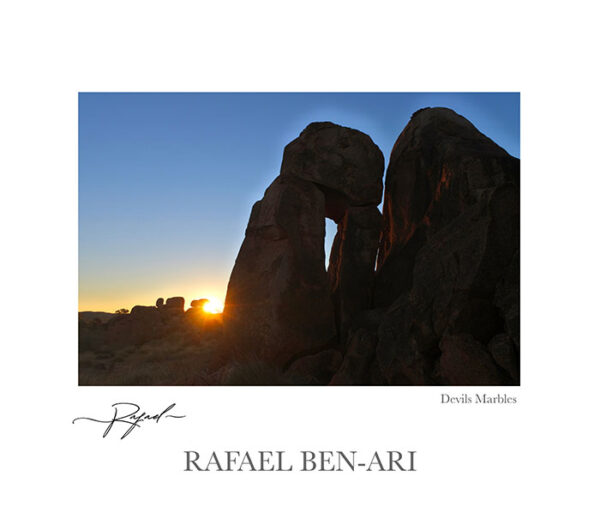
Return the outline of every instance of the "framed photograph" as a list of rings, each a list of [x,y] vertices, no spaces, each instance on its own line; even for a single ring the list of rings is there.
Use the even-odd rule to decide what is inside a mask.
[[[38,0],[0,4],[3,77],[0,87],[2,255],[3,510],[32,512],[183,511],[286,513],[400,511],[421,512],[598,511],[596,390],[598,274],[596,142],[598,129],[597,17],[588,2],[538,6],[527,2],[343,2],[337,1],[173,2]]]
[[[79,385],[519,385],[520,376],[519,308],[520,100],[518,93],[83,93],[79,94]],[[481,401],[515,400],[500,394],[476,396]]]

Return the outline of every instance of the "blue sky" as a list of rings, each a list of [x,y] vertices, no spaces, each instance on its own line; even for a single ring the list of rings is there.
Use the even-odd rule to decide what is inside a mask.
[[[79,310],[114,310],[121,307],[130,308],[136,304],[153,304],[157,297],[184,296],[187,302],[202,297],[224,299],[228,278],[243,238],[251,207],[278,174],[284,146],[312,121],[329,121],[361,130],[369,135],[382,151],[387,163],[392,146],[414,111],[427,106],[442,106],[451,108],[471,121],[478,129],[516,157],[520,156],[520,99],[518,93],[80,93],[79,99]],[[331,243],[334,225],[328,221],[326,245]]]

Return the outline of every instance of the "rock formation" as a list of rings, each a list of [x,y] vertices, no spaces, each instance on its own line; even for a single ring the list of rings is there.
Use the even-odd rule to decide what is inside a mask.
[[[378,250],[381,228],[381,214],[375,205],[365,207],[348,207],[338,226],[338,230],[332,246],[328,271],[330,289],[336,310],[336,315],[341,342],[345,341],[350,323],[356,314],[371,307],[374,278],[374,264]]]
[[[298,382],[302,384],[313,385],[327,385],[330,381],[342,362],[342,356],[340,352],[334,349],[327,349],[318,353],[300,358],[294,361],[287,371],[287,375],[293,378],[295,377]]]
[[[143,306],[137,305],[132,308],[130,313],[113,317],[106,325],[104,338],[107,344],[117,347],[129,344],[138,345],[162,336],[164,332],[164,324],[159,311],[155,306]]]
[[[367,306],[363,298],[370,296],[380,220],[376,205],[380,202],[382,191],[383,155],[367,135],[355,130],[328,123],[312,123],[285,148],[280,174],[266,191],[263,199],[254,205],[244,240],[231,275],[223,315],[225,335],[237,355],[246,353],[285,368],[297,358],[313,354],[339,344],[338,327],[351,314]],[[326,273],[324,251],[325,217],[331,218],[339,225],[335,252],[332,257],[330,279]],[[353,272],[358,278],[357,283],[350,283]]]
[[[395,143],[391,156],[386,176],[382,241],[378,257],[377,303],[390,305],[401,293],[410,289],[415,256],[428,239],[468,209],[485,200],[496,188],[509,184],[518,190],[519,161],[482,134],[465,118],[446,108],[427,108],[416,112]],[[513,216],[519,212],[509,212]]]
[[[156,307],[134,306],[130,314],[114,314],[106,323],[80,321],[80,350],[101,353],[129,345],[131,354],[143,353],[140,346],[152,341],[184,340],[191,351],[204,349],[201,383],[379,385],[515,385],[520,381],[519,236],[519,160],[510,156],[463,117],[446,108],[427,108],[416,112],[395,143],[387,169],[383,215],[377,210],[382,197],[383,155],[369,137],[361,132],[329,123],[312,123],[285,148],[280,173],[251,210],[247,229],[229,281],[223,315],[204,312],[205,299],[194,300],[184,314],[184,297],[158,298]],[[326,270],[324,243],[326,217],[337,222],[337,231]]]
[[[132,308],[129,314],[112,315],[108,321],[94,330],[99,343],[109,346],[122,347],[129,345],[138,345],[162,338],[181,330],[185,330],[189,327],[182,321],[191,321],[188,325],[194,327],[196,331],[210,331],[214,333],[220,329],[220,318],[199,322],[197,312],[203,313],[202,308],[191,308],[184,314],[184,305],[185,301],[183,297],[168,298],[166,302],[160,297],[156,302],[156,306],[145,306],[137,305]],[[88,331],[91,326],[84,325],[79,330]]]
[[[382,182],[384,161],[382,153],[369,136],[359,131],[327,122],[317,122],[309,124],[298,138],[288,144],[285,149],[281,169],[281,176],[291,175],[319,186],[330,193],[327,216],[338,223],[346,205],[360,206],[380,204],[383,188]]]
[[[286,365],[296,356],[314,352],[332,343],[336,336],[333,308],[328,291],[328,285],[324,262],[325,202],[323,193],[313,184],[294,177],[279,177],[267,190],[263,199],[254,205],[244,240],[230,278],[223,315],[226,336],[239,352],[249,352],[265,361]]]
[[[182,297],[173,297],[167,299],[164,308],[183,313],[184,309],[185,299]]]
[[[383,157],[367,135],[329,123],[313,123],[285,148],[281,172],[252,211],[245,238],[231,276],[224,311],[225,335],[239,353],[245,352],[297,374],[303,369],[317,382],[334,373],[330,384],[440,384],[459,385],[519,383],[519,161],[478,131],[470,122],[447,108],[417,110],[395,143],[387,170],[383,219],[376,206],[381,202]],[[323,263],[324,217],[332,218],[338,225],[327,274]],[[342,355],[341,363],[331,355]]]
[[[516,383],[518,363],[516,356],[518,341],[519,162],[482,134],[467,120],[448,109],[437,108],[418,111],[396,141],[387,171],[382,241],[379,253],[374,304],[388,308],[378,329],[377,361],[388,382],[399,384],[499,384]],[[505,333],[502,344],[491,344],[496,360],[488,346],[494,337]]]
[[[349,337],[347,349],[342,363],[333,377],[330,382],[333,385],[368,385],[373,383],[371,368],[374,360],[377,341],[376,333],[363,328],[360,328]]]
[[[197,300],[192,300],[190,304],[191,308],[201,308],[210,300],[206,299],[195,299]]]

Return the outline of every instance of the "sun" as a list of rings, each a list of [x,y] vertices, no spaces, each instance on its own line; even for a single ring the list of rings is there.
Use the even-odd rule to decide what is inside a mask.
[[[224,305],[219,299],[213,298],[209,298],[202,306],[204,312],[212,314],[218,314],[222,313]]]

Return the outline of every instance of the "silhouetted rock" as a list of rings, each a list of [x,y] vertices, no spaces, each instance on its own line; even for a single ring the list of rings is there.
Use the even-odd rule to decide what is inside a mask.
[[[96,322],[97,318],[101,323],[105,323],[118,314],[99,311],[83,311],[78,313],[78,319],[85,322]]]
[[[130,315],[129,313],[131,319],[160,319],[159,313],[157,308],[152,306],[143,306],[137,305],[132,308]]]
[[[371,307],[374,278],[374,268],[379,242],[381,227],[381,214],[375,205],[366,207],[349,207],[338,226],[338,230],[332,246],[328,271],[331,292],[335,307],[337,324],[340,332],[340,339],[344,344],[349,325],[358,313]]]
[[[196,300],[192,302],[192,306],[192,307],[185,311],[184,318],[187,323],[196,329],[197,332],[202,334],[203,339],[207,336],[220,336],[222,329],[222,314],[216,314],[205,312],[202,306],[207,300]],[[193,303],[196,302],[195,307]]]
[[[441,353],[440,366],[440,372],[442,384],[453,385],[502,385],[507,383],[489,353],[482,344],[475,340],[471,335],[464,334],[444,336],[440,344]]]
[[[413,302],[418,304],[421,311],[429,308],[432,312],[433,328],[440,336],[450,326],[455,333],[463,332],[470,333],[479,340],[486,342],[495,334],[503,330],[503,322],[500,313],[494,303],[495,292],[498,284],[505,276],[519,243],[519,199],[516,187],[510,184],[493,189],[477,203],[468,208],[457,218],[433,235],[417,256],[413,272]]]
[[[280,174],[266,191],[263,199],[254,205],[244,240],[231,275],[223,314],[226,339],[239,351],[254,352],[258,358],[283,366],[305,354],[312,354],[339,341],[331,295],[332,291],[338,310],[338,319],[345,329],[348,317],[369,305],[380,226],[380,215],[376,208],[382,193],[383,155],[368,136],[355,130],[330,123],[312,123],[285,148]],[[332,262],[331,281],[326,274],[324,256],[325,216],[341,224]]]
[[[426,109],[416,114],[395,143],[386,180],[383,232],[376,281],[376,305],[389,306],[378,330],[377,363],[387,382],[393,384],[496,384],[501,381],[515,384],[519,382],[514,372],[505,375],[500,366],[506,365],[514,371],[514,365],[504,362],[497,365],[485,347],[497,334],[507,331],[518,336],[519,162],[477,131],[468,121],[447,109]],[[468,361],[470,365],[480,365],[476,370],[458,372],[458,361]]]
[[[513,381],[518,383],[520,378],[520,373],[519,354],[512,339],[508,334],[503,333],[495,336],[490,342],[488,346],[488,349],[496,363],[510,375]]]
[[[437,341],[430,329],[423,329],[415,319],[413,308],[408,294],[402,294],[391,306],[386,313],[378,329],[378,343],[376,352],[379,369],[388,384],[397,385],[424,385],[433,384],[433,371],[436,358],[440,356]],[[419,334],[414,332],[419,328]],[[413,331],[413,322],[416,326]]]
[[[173,340],[184,340],[185,354],[194,354],[204,367],[189,379],[200,384],[465,385],[496,385],[519,384],[519,162],[478,131],[469,121],[448,109],[435,108],[418,110],[396,141],[387,171],[383,219],[377,208],[382,194],[383,155],[366,134],[330,123],[313,123],[285,148],[280,174],[252,209],[245,236],[230,277],[223,316],[204,312],[205,299],[194,300],[184,315],[184,298],[157,299],[156,307],[135,306],[129,315],[115,315],[107,323],[80,321],[80,350],[99,353],[88,365],[108,370],[103,354],[118,353],[114,348],[151,342],[164,353]],[[326,217],[334,220],[339,226],[326,272],[324,242]],[[134,347],[130,354],[145,354]]]
[[[254,353],[259,359],[284,366],[300,355],[316,351],[331,344],[336,336],[333,307],[330,297],[324,262],[325,200],[323,192],[313,184],[291,176],[279,176],[266,191],[263,199],[254,205],[244,240],[229,281],[223,316],[225,336],[237,351]]]
[[[184,318],[189,321],[196,322],[194,323],[202,322],[206,314],[202,308],[190,307],[192,308],[187,309],[184,314]]]
[[[170,325],[170,330],[172,331],[181,325],[181,321],[185,319],[184,298],[178,297],[167,299],[164,305],[157,309],[160,314],[163,323]]]
[[[130,314],[116,316],[107,323],[105,341],[110,345],[121,346],[125,346],[129,344],[138,345],[163,336],[165,328],[159,309],[153,306],[144,306],[136,305],[132,309]]]
[[[297,377],[309,385],[323,385],[328,384],[334,374],[338,369],[342,362],[342,356],[339,351],[332,349],[327,349],[316,354],[303,357],[295,361],[289,368],[286,374],[290,376]]]
[[[333,377],[330,382],[331,385],[368,385],[372,383],[371,369],[374,361],[377,342],[377,333],[364,328],[360,328],[349,337],[348,348],[344,356],[342,364]]]
[[[498,283],[494,297],[494,303],[500,310],[504,319],[505,330],[514,342],[518,351],[520,344],[520,293],[519,289],[520,279],[520,252],[516,251],[505,273]]]
[[[431,236],[452,221],[468,208],[478,202],[492,190],[506,184],[519,185],[519,161],[477,130],[468,120],[449,109],[441,108],[430,108],[416,112],[394,145],[386,175],[382,243],[379,251],[376,296],[377,305],[389,305],[402,293],[410,289],[415,256]]]
[[[183,313],[184,309],[185,299],[182,297],[173,297],[167,299],[165,304],[165,308],[170,310],[179,312]]]
[[[292,175],[304,180],[317,184],[335,192],[340,205],[335,210],[343,211],[344,203],[348,205],[375,205],[380,204],[383,186],[382,181],[384,169],[384,159],[381,152],[368,135],[356,130],[326,122],[315,122],[307,126],[298,138],[288,144],[285,149],[281,169],[281,176]],[[329,216],[336,222],[342,217],[332,212]]]
[[[200,328],[204,329],[206,323],[209,316],[209,314],[201,307],[209,301],[208,299],[201,299],[197,300],[192,300],[190,304],[190,308],[186,311],[184,315],[186,320],[190,322],[194,325]]]

